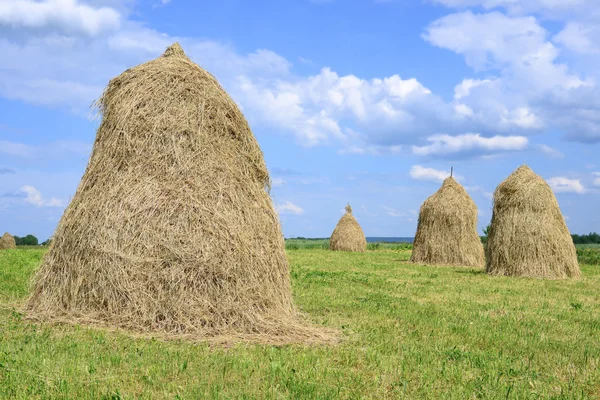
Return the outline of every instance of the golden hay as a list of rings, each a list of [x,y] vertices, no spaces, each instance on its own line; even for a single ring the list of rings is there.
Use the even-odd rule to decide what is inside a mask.
[[[477,223],[478,211],[475,203],[462,186],[452,177],[448,177],[444,181],[440,189],[426,200],[420,209],[417,231],[414,240],[411,262],[438,265],[451,265],[483,267],[485,262],[483,245],[477,231]]]
[[[548,184],[528,167],[523,164],[498,186],[494,194],[493,213],[486,250],[486,271],[492,275],[555,278],[576,278],[580,276],[575,247],[554,194]]]
[[[362,229],[352,214],[352,209],[349,204],[345,207],[346,212],[339,221],[332,234],[330,240],[330,250],[338,251],[361,252],[366,252],[366,239]]]
[[[0,237],[0,250],[5,249],[9,249],[16,248],[16,243],[14,237],[8,233],[4,233],[2,237]]]
[[[30,318],[53,322],[87,323],[164,337],[227,342],[240,340],[275,344],[294,343],[335,343],[337,332],[311,326],[297,310],[292,299],[288,264],[280,225],[269,194],[270,180],[261,150],[242,113],[213,76],[188,59],[177,42],[159,58],[127,70],[110,82],[98,103],[103,119],[98,131],[89,163],[75,195],[60,221],[51,245],[33,282],[33,291],[24,309]]]

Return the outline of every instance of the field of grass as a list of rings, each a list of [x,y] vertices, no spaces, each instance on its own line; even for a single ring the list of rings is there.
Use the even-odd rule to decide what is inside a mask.
[[[600,398],[600,268],[582,265],[583,277],[580,281],[492,278],[477,269],[412,265],[407,262],[411,251],[386,249],[352,254],[320,250],[288,251],[295,302],[316,323],[339,329],[345,340],[333,347],[271,346],[240,345],[226,349],[207,345],[134,338],[118,333],[82,327],[38,325],[25,321],[16,310],[27,294],[27,281],[38,265],[45,249],[17,249],[0,252],[0,398],[94,398],[241,399],[270,398],[317,399],[340,398],[514,399],[533,398],[575,399]]]
[[[325,250],[329,249],[329,239],[286,239],[285,244],[287,250]],[[367,250],[412,250],[412,243],[367,243]]]

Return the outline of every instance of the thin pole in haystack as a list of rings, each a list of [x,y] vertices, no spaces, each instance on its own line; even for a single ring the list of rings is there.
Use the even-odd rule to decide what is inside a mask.
[[[176,42],[156,59],[127,70],[111,81],[98,102],[102,120],[85,174],[54,235],[54,244],[49,249],[35,278],[33,291],[25,307],[27,316],[41,320],[91,323],[171,338],[185,338],[217,342],[248,341],[279,344],[292,343],[334,343],[338,333],[311,325],[296,309],[292,297],[288,263],[277,215],[268,192],[270,180],[261,149],[241,111],[212,75],[191,61]]]
[[[575,246],[553,191],[543,178],[534,173],[527,165],[522,165],[501,183],[497,187],[494,194],[493,212],[486,247],[486,270],[490,275],[535,277],[542,278],[578,278],[581,274],[578,263]]]
[[[330,240],[330,250],[338,251],[361,252],[366,251],[366,238],[362,229],[355,218],[352,214],[352,209],[348,201],[346,208],[345,209],[346,213],[342,216],[331,235]]]
[[[452,176],[454,167],[451,167],[451,175],[445,179],[440,189],[426,200],[420,208],[417,230],[413,244],[413,249],[411,257],[411,262],[424,264],[469,266],[484,267],[484,249],[477,231],[477,225],[478,213],[476,205],[463,187]]]

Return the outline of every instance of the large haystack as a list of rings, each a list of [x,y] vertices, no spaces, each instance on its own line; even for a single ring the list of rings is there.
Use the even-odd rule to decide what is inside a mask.
[[[498,186],[494,194],[493,214],[486,249],[486,271],[493,275],[538,277],[551,278],[575,278],[580,276],[575,247],[554,194],[548,184],[528,167],[523,164]]]
[[[448,177],[444,181],[440,189],[430,197],[426,199],[420,209],[417,231],[414,240],[411,261],[417,263],[440,265],[451,265],[483,267],[485,262],[483,245],[477,231],[477,221],[478,213],[477,206],[462,186],[452,177]]]
[[[174,44],[159,58],[127,70],[110,82],[98,103],[103,117],[85,174],[53,237],[53,242],[35,278],[33,292],[26,305],[26,311],[32,318],[60,322],[83,322],[127,329],[153,335],[216,341],[247,340],[270,343],[305,343],[334,341],[331,331],[308,326],[293,304],[288,266],[279,221],[268,192],[270,180],[261,150],[242,113],[212,75],[190,61],[178,44]]]
[[[362,229],[352,214],[352,209],[349,204],[345,207],[346,212],[339,221],[332,234],[330,240],[330,250],[356,252],[366,252],[366,239]]]
[[[16,244],[15,240],[13,236],[6,232],[6,234],[5,232],[1,238],[0,236],[0,250],[5,249],[9,249],[16,248]]]

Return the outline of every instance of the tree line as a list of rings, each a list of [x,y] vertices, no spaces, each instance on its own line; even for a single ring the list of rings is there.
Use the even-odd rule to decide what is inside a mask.
[[[39,244],[36,236],[30,234],[23,237],[15,236],[14,237],[15,242],[17,246],[34,246]]]
[[[582,235],[576,234],[571,234],[574,244],[600,244],[600,234],[594,232]],[[485,243],[487,242],[487,237],[490,227],[489,223],[483,230],[484,236],[481,236],[482,242]]]

